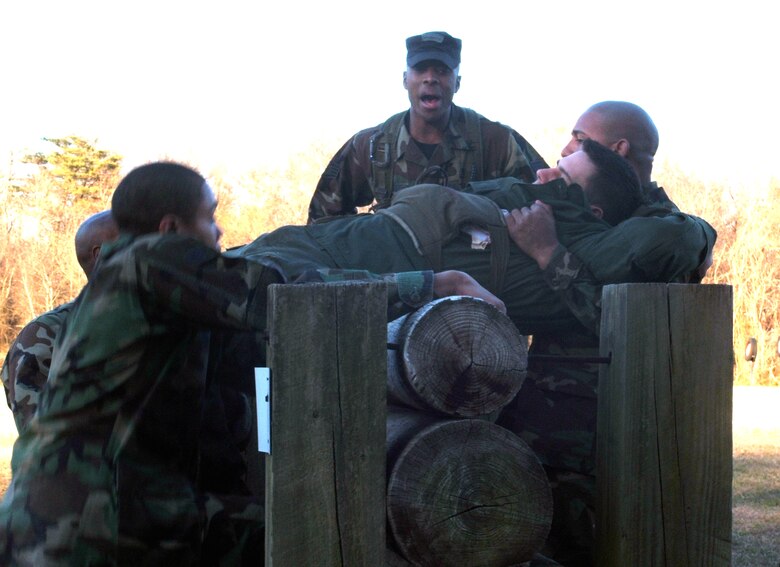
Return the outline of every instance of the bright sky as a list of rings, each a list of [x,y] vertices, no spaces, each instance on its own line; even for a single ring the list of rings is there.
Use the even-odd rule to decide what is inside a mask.
[[[163,157],[192,161],[206,172],[219,165],[234,173],[278,161],[316,141],[339,142],[409,106],[401,81],[405,63],[405,37],[426,31],[443,30],[463,39],[462,86],[454,101],[517,129],[550,160],[555,159],[578,115],[591,104],[604,99],[628,100],[642,105],[653,117],[662,135],[658,160],[670,159],[695,175],[721,181],[755,180],[765,184],[771,176],[780,177],[775,140],[780,128],[776,86],[779,66],[778,21],[770,2],[754,0],[736,2],[580,1],[541,2],[496,0],[433,2],[398,0],[386,2],[345,1],[297,2],[138,0],[124,2],[96,0],[5,0],[0,8],[0,172],[11,154],[41,148],[40,138],[73,134],[98,141],[100,146],[122,154],[128,167]]]

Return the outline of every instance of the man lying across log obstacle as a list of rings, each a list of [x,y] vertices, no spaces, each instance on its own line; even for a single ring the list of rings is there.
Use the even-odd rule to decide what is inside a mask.
[[[668,282],[695,271],[702,264],[714,245],[716,233],[708,223],[696,217],[645,204],[636,174],[622,157],[593,141],[584,142],[581,150],[561,159],[557,168],[540,172],[540,178],[553,180],[542,184],[525,184],[511,178],[474,183],[464,193],[434,185],[419,185],[397,193],[392,206],[373,214],[334,219],[317,225],[282,227],[246,245],[229,251],[225,255],[274,262],[291,280],[306,274],[308,270],[325,268],[364,269],[375,273],[451,269],[467,272],[504,301],[509,316],[523,334],[566,328],[577,319],[593,330],[598,324],[601,286],[610,283],[643,282]],[[552,209],[559,243],[543,261],[529,257],[510,241],[517,216],[537,206]]]

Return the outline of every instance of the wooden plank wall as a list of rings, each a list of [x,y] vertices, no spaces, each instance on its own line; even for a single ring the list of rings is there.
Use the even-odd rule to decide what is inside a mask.
[[[385,284],[353,282],[334,284],[273,285],[269,291],[269,365],[271,369],[271,456],[266,459],[266,566],[279,567],[311,565],[365,567],[385,564],[385,473],[387,301]]]
[[[597,480],[597,564],[601,566],[712,567],[729,565],[731,553],[732,439],[731,435],[733,362],[732,286],[665,284],[622,284],[604,287],[600,355],[613,357],[601,370],[599,390]]]

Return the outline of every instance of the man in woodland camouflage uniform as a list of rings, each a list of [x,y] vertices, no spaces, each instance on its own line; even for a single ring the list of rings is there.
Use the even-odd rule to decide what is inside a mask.
[[[403,84],[408,93],[411,109],[392,116],[382,124],[357,133],[333,157],[319,180],[309,207],[309,222],[325,216],[353,214],[361,207],[375,203],[374,209],[388,206],[394,193],[409,186],[427,183],[463,189],[469,182],[504,177],[513,177],[525,182],[534,182],[536,170],[547,166],[536,150],[521,136],[509,127],[489,120],[472,110],[451,104],[454,94],[459,90],[461,78],[458,74],[460,62],[461,41],[444,32],[429,32],[407,38],[407,68],[403,75]]]
[[[17,429],[20,433],[25,429],[37,407],[39,395],[48,377],[54,343],[63,322],[75,304],[71,301],[41,315],[34,319],[25,326],[10,346],[0,373],[5,391],[8,405],[13,413]],[[119,234],[109,211],[104,211],[91,216],[81,224],[75,235],[75,248],[78,261],[88,280],[97,260],[102,243],[112,240]]]
[[[505,408],[498,422],[515,432],[533,448],[546,468],[553,489],[554,503],[553,524],[545,553],[568,567],[588,566],[593,564],[595,483],[595,457],[598,377],[598,364],[584,363],[536,362],[530,360],[527,378],[514,401]],[[605,101],[593,105],[580,116],[572,131],[572,138],[560,153],[564,158],[579,150],[585,140],[595,140],[627,159],[637,173],[647,200],[656,208],[679,211],[661,188],[651,180],[653,161],[659,142],[658,131],[648,114],[635,104],[619,101]],[[538,332],[534,335],[529,354],[577,357],[599,357],[598,326],[585,327],[575,325],[571,329],[552,332]],[[699,270],[680,274],[672,281],[685,282],[699,282],[707,267],[708,255]],[[538,228],[530,222],[525,230],[538,236]],[[600,305],[600,297],[594,297],[593,301]]]
[[[152,163],[133,170],[121,181],[112,199],[112,213],[120,230],[119,238],[101,249],[100,266],[77,299],[58,337],[46,387],[42,393],[37,412],[14,446],[12,482],[0,506],[0,565],[177,565],[258,564],[262,555],[263,507],[251,496],[205,494],[197,489],[199,440],[209,353],[210,329],[262,330],[266,324],[266,286],[284,281],[284,275],[272,265],[225,257],[219,253],[220,229],[213,218],[217,200],[202,176],[189,168],[173,163]],[[454,272],[435,274],[429,271],[372,278],[387,282],[392,302],[406,302],[409,310],[424,305],[436,295],[475,295],[502,305],[468,276]]]

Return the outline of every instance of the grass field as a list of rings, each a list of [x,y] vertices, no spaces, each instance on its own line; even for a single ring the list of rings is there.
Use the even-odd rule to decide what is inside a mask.
[[[778,567],[780,563],[780,387],[735,387],[734,392],[734,416],[733,423],[734,457],[732,563],[734,567]]]
[[[778,567],[780,563],[780,387],[734,387],[733,429],[734,455],[733,511],[733,534],[732,567]],[[15,432],[13,421],[8,411],[0,411],[0,493],[4,493],[10,479],[10,461]]]

